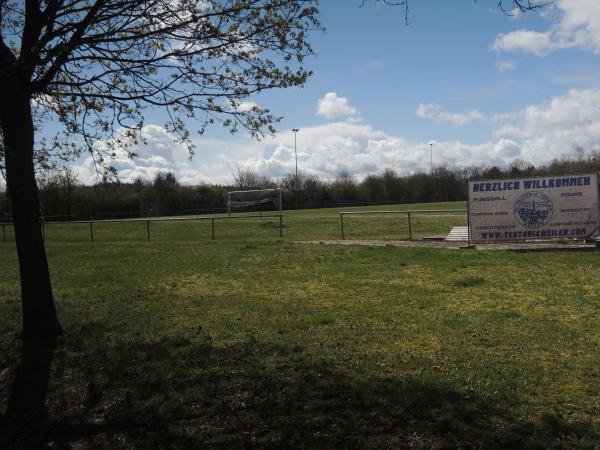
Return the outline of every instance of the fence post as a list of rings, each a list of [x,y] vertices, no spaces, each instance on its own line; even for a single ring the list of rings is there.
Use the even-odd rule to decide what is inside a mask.
[[[341,235],[341,239],[343,240],[345,239],[344,232],[344,213],[342,212],[340,212],[340,217]]]
[[[3,241],[5,244],[6,240],[6,224],[2,224],[2,229]]]
[[[94,242],[93,225],[93,223],[91,222],[89,223],[90,227],[90,239],[92,243]]]
[[[215,223],[214,218],[211,218],[211,237],[214,242],[215,239]]]
[[[408,222],[409,240],[411,241],[413,240],[412,229],[411,214],[410,210],[407,214],[408,218]]]
[[[150,241],[150,221],[148,220],[146,221],[147,227],[147,241]]]
[[[471,247],[472,243],[471,229],[470,224],[471,221],[470,216],[470,206],[468,201],[467,206],[467,231],[468,243],[468,247]]]
[[[283,236],[283,228],[282,215],[280,215],[279,218],[279,229],[280,233],[279,234],[281,239]]]

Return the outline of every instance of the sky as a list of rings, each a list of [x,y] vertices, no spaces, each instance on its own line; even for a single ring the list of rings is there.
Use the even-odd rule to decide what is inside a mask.
[[[216,125],[194,140],[197,152],[190,161],[187,151],[162,126],[166,119],[158,112],[149,115],[144,130],[149,142],[138,147],[135,161],[119,155],[113,163],[122,181],[132,181],[138,177],[152,179],[160,172],[172,171],[183,184],[215,183],[231,184],[237,167],[277,179],[295,170],[293,127],[300,130],[297,134],[298,170],[330,180],[345,170],[358,179],[390,167],[402,175],[430,169],[430,151],[433,155],[433,164],[505,166],[518,158],[538,165],[560,157],[600,150],[600,0],[560,0],[538,11],[507,16],[497,8],[497,0],[411,0],[408,26],[402,8],[370,4],[360,8],[361,0],[321,0],[321,19],[326,30],[310,36],[316,55],[305,62],[315,72],[304,88],[270,91],[248,99],[282,117],[277,135],[258,141],[241,133],[233,136]],[[92,160],[86,156],[72,163],[80,181],[89,184],[98,181]]]

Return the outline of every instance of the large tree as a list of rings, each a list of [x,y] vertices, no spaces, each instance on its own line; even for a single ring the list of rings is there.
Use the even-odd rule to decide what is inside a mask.
[[[201,132],[211,123],[218,122],[234,131],[239,127],[247,129],[254,136],[273,131],[272,125],[278,119],[265,109],[244,100],[253,94],[269,89],[303,85],[311,73],[303,67],[303,59],[312,52],[306,33],[318,27],[316,0],[0,0],[0,120],[2,140],[0,162],[4,167],[11,201],[20,270],[24,338],[54,337],[62,332],[55,311],[46,255],[41,231],[38,195],[35,173],[36,163],[46,164],[54,158],[68,159],[84,148],[92,153],[100,170],[110,170],[110,155],[128,150],[128,145],[143,141],[144,112],[149,108],[163,108],[169,116],[167,128],[193,152],[188,126],[192,124]],[[61,134],[49,138],[41,125],[49,122],[62,125]]]

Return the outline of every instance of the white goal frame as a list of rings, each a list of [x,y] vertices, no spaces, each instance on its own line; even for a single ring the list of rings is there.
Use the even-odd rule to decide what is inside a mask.
[[[268,197],[263,199],[246,201],[244,202],[235,202],[243,205],[237,205],[233,207],[240,207],[260,205],[261,204],[274,203],[278,202],[279,212],[282,213],[282,189],[257,189],[255,190],[247,190],[231,191],[227,192],[227,211],[229,216],[231,216],[232,208],[232,203],[231,196],[236,194],[259,193],[278,193],[278,196]]]

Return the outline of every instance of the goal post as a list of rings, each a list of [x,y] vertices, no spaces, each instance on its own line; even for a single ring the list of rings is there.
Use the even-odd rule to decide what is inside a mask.
[[[242,210],[247,209],[255,209],[258,207],[272,205],[275,210],[282,212],[282,206],[281,189],[258,189],[260,190],[231,191],[226,193],[227,211],[230,216],[233,210],[238,209]]]

